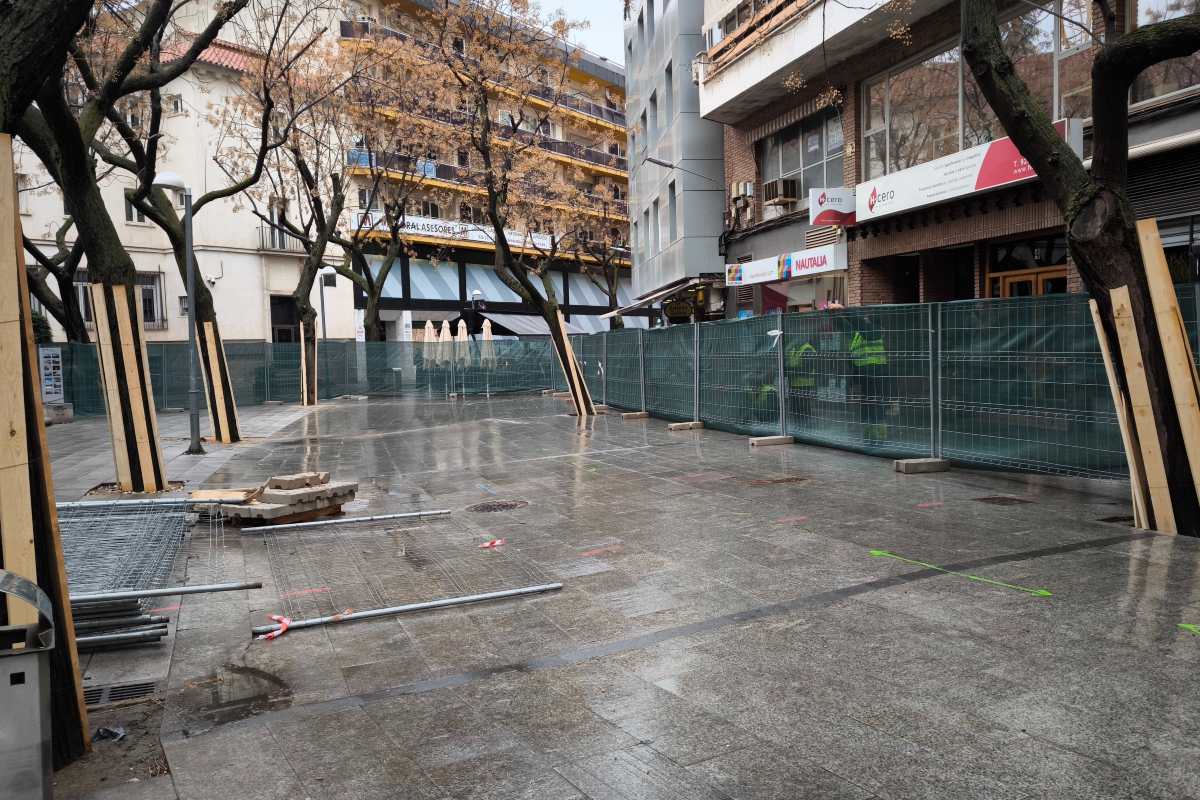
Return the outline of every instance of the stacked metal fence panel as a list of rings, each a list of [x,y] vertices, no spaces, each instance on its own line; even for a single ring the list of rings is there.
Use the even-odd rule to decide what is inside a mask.
[[[964,301],[941,305],[940,420],[941,452],[945,457],[974,464],[1058,474],[1113,478],[1126,475],[1125,459],[1106,375],[1085,296],[1058,296],[997,301]]]
[[[646,409],[656,416],[676,420],[696,420],[693,394],[694,382],[694,327],[690,325],[680,325],[649,330],[644,335],[644,346]]]
[[[930,402],[931,341],[928,323],[931,305],[898,305],[868,307],[804,314],[791,314],[783,316],[786,432],[800,440],[878,454],[899,455],[928,455],[931,449]]]
[[[610,331],[599,335],[606,336],[607,404],[616,408],[628,410],[642,410],[640,344],[643,333],[638,329],[629,328]]]
[[[708,323],[700,326],[700,419],[706,426],[730,431],[755,435],[767,435],[780,433],[778,384],[780,335],[781,320],[777,315],[749,319]]]

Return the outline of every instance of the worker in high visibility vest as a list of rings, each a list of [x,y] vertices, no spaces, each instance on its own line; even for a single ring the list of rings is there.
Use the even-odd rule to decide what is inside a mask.
[[[883,334],[873,330],[869,316],[864,316],[852,335],[848,347],[851,364],[855,372],[855,396],[860,409],[861,435],[866,445],[878,445],[887,440],[887,426],[881,421],[885,395],[884,378],[888,361]]]

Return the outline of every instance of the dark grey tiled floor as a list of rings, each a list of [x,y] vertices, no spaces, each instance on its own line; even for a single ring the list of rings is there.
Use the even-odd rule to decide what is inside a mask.
[[[450,507],[450,520],[341,531],[336,537],[226,537],[218,573],[262,579],[265,588],[230,598],[185,597],[175,633],[162,735],[179,797],[672,799],[725,798],[1200,798],[1197,755],[1200,638],[1176,626],[1200,620],[1199,542],[1138,534],[1100,519],[1128,513],[1125,502],[970,472],[901,477],[886,461],[804,446],[749,449],[745,438],[712,431],[668,433],[663,422],[601,417],[582,429],[555,400],[523,397],[460,404],[341,400],[304,415],[262,443],[241,446],[207,477],[208,486],[245,484],[278,473],[317,468],[363,482],[354,514]],[[468,589],[486,580],[542,574],[565,582],[560,593],[456,610],[290,632],[275,642],[251,642],[248,627],[279,611],[321,612],[444,586],[448,569]],[[1008,584],[1050,590],[1049,599],[868,554],[872,547]],[[530,505],[508,513],[475,514],[464,508],[486,499],[520,499]],[[1005,493],[1029,503],[996,507],[976,499]],[[475,547],[491,537],[508,540],[500,554]],[[187,575],[196,582],[214,575],[211,560]],[[802,481],[762,486],[750,481],[791,476]]]

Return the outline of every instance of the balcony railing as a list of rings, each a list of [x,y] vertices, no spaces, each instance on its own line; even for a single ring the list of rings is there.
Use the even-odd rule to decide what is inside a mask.
[[[259,250],[298,253],[303,253],[304,249],[302,241],[294,236],[273,226],[263,223],[259,229]]]
[[[548,101],[610,123],[625,127],[625,115],[623,111],[596,103],[586,98],[573,95],[565,95],[549,86],[536,87],[532,93],[536,96]],[[361,39],[377,37],[395,39],[408,43],[422,51],[432,54],[435,49],[434,45],[430,44],[408,34],[373,22],[342,20],[340,24],[340,34],[342,38],[352,38]]]

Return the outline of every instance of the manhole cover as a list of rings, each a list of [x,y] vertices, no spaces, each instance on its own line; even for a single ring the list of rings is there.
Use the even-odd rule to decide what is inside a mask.
[[[1033,501],[1016,497],[1006,496],[991,496],[987,497],[975,498],[977,502],[1000,506],[1008,506],[1026,504],[1032,503]]]
[[[140,682],[136,683],[117,684],[84,688],[84,699],[87,707],[94,707],[147,697],[155,694],[157,690],[157,682]]]
[[[786,476],[788,477],[753,479],[745,481],[747,484],[753,486],[762,486],[788,484],[795,484],[805,482],[809,478],[802,476]]]
[[[1114,523],[1132,526],[1136,520],[1131,516],[1124,516],[1119,515],[1115,516],[1111,516],[1097,519],[1098,521],[1106,523]]]
[[[513,510],[527,506],[529,502],[521,500],[496,500],[492,501],[487,501],[467,507],[466,511],[477,513],[487,513]]]

